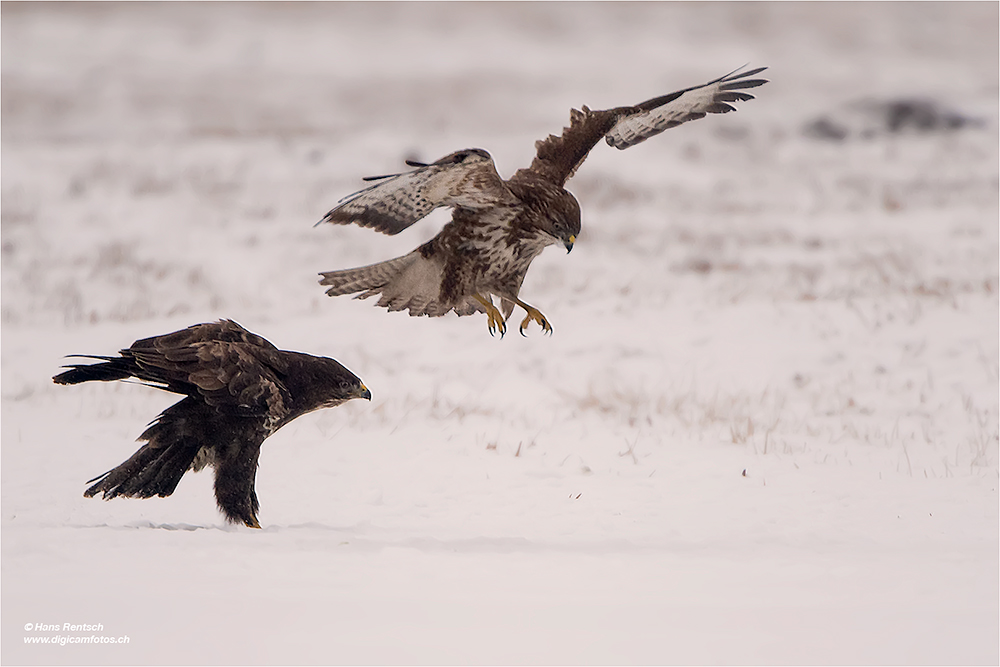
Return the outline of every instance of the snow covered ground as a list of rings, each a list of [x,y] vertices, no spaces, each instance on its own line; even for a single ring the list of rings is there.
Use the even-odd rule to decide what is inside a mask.
[[[998,11],[996,3],[563,4],[5,5],[2,15],[2,656],[4,664],[294,663],[998,663],[998,649]],[[584,232],[571,255],[549,248],[532,266],[521,294],[550,317],[555,335],[489,337],[485,317],[418,319],[323,294],[316,273],[399,256],[435,233],[445,218],[436,215],[397,237],[312,224],[366,175],[398,172],[405,157],[431,160],[464,146],[489,149],[504,177],[531,161],[534,141],[564,126],[571,106],[614,107],[706,81],[745,63],[769,66],[770,83],[737,113],[689,124],[621,153],[600,144],[569,186],[582,203]],[[213,504],[210,473],[188,475],[170,499],[83,499],[84,482],[128,458],[140,431],[173,397],[135,384],[56,386],[51,381],[67,353],[111,353],[137,339],[222,317],[230,317],[282,347],[335,357],[364,378],[375,399],[302,417],[266,442],[257,478],[263,531],[227,526]],[[974,121],[959,129],[816,138],[804,130],[818,119],[853,128],[862,101],[931,100]],[[122,645],[29,644],[33,637],[90,636],[129,637]],[[100,632],[62,631],[63,623],[102,624]]]

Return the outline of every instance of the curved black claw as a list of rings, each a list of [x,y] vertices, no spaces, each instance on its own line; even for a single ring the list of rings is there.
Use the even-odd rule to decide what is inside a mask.
[[[490,301],[477,294],[473,296],[483,307],[488,319],[488,329],[491,336],[494,336],[496,331],[499,330],[502,339],[506,332],[506,324],[502,315]]]
[[[540,326],[545,334],[552,335],[553,328],[546,318],[536,309],[532,312],[530,310],[528,314],[521,323],[519,329],[522,336],[526,337],[525,330],[532,320],[533,321],[537,322]]]
[[[506,324],[502,319],[494,321],[491,317],[488,324],[488,329],[492,338],[494,336],[496,331],[499,331],[501,339],[503,338],[505,334],[507,329]]]

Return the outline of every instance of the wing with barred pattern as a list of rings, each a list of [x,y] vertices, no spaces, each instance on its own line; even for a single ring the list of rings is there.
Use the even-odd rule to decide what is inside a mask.
[[[570,125],[558,136],[552,135],[536,143],[536,156],[528,169],[519,171],[514,178],[524,178],[532,173],[561,186],[574,174],[592,149],[603,137],[609,145],[622,150],[635,145],[672,127],[704,117],[707,113],[725,113],[736,109],[731,103],[755,98],[742,90],[763,85],[767,80],[749,78],[767,68],[762,67],[742,72],[737,70],[705,84],[685,89],[648,100],[637,105],[594,111],[585,106],[581,110],[571,109]]]
[[[400,232],[440,207],[458,207],[481,209],[518,203],[497,173],[492,159],[486,151],[479,149],[466,149],[451,154],[431,164],[407,162],[410,166],[417,167],[413,171],[364,179],[379,182],[345,198],[318,223],[355,224],[392,235]]]

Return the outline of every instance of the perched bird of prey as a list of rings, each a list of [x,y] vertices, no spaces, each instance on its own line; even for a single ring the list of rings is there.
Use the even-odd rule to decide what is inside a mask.
[[[102,492],[105,499],[121,496],[142,498],[170,496],[186,471],[211,466],[215,469],[215,494],[219,507],[229,522],[241,522],[250,527],[261,528],[256,515],[259,507],[254,487],[260,449],[264,440],[288,422],[313,410],[335,406],[354,398],[371,399],[371,394],[359,378],[333,359],[277,349],[274,345],[229,319],[213,323],[200,324],[169,334],[139,340],[114,356],[75,355],[103,362],[65,366],[68,370],[52,378],[58,385],[137,378],[141,383],[185,396],[182,400],[163,411],[138,439],[147,443],[124,463],[92,480],[84,495],[88,498]]]
[[[481,149],[460,150],[430,164],[406,161],[415,170],[399,174],[365,178],[375,184],[345,198],[319,222],[357,225],[396,235],[438,207],[452,207],[452,218],[436,237],[404,256],[364,267],[320,273],[328,295],[357,294],[357,299],[380,295],[377,305],[393,310],[409,309],[410,315],[441,316],[452,310],[459,315],[486,312],[490,332],[506,332],[506,321],[517,304],[527,313],[519,328],[522,334],[532,320],[550,334],[553,327],[539,310],[519,299],[520,288],[530,263],[546,246],[559,243],[570,251],[580,231],[580,206],[564,186],[602,136],[614,148],[625,149],[677,125],[712,114],[736,110],[732,103],[754,99],[744,90],[763,85],[767,80],[753,77],[766,67],[744,71],[737,70],[705,84],[670,93],[635,105],[603,110],[571,110],[570,125],[559,135],[536,142],[537,154],[528,168],[519,170],[508,180],[501,179],[489,154]],[[493,302],[493,296],[500,300],[500,310]]]

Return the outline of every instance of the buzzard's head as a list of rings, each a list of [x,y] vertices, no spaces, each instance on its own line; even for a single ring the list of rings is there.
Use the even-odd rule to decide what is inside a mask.
[[[572,194],[564,190],[551,203],[542,225],[543,230],[557,242],[562,243],[570,253],[581,229],[581,213],[579,204]]]
[[[302,414],[319,409],[337,406],[349,400],[358,398],[371,400],[371,393],[359,378],[334,359],[290,353],[295,355],[293,367],[284,380],[295,399],[295,408]]]

